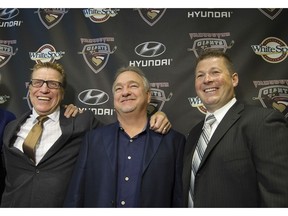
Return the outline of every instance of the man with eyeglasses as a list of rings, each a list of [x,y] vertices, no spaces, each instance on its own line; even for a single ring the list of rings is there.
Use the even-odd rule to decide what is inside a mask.
[[[63,67],[57,63],[46,62],[37,64],[32,68],[31,81],[29,87],[29,98],[34,108],[6,126],[3,141],[3,151],[5,166],[7,173],[5,190],[2,197],[1,207],[62,207],[67,188],[78,153],[81,142],[84,134],[91,129],[103,125],[95,117],[91,111],[86,111],[78,115],[74,118],[66,118],[64,115],[64,110],[60,105],[63,100],[66,83],[66,77]],[[38,121],[38,116],[49,116],[43,124],[43,130],[37,144],[33,149],[34,155],[27,154],[25,150],[26,149],[27,137],[31,129]],[[161,131],[165,127],[169,129],[171,126],[165,114],[161,113],[153,120],[156,125],[155,130]]]

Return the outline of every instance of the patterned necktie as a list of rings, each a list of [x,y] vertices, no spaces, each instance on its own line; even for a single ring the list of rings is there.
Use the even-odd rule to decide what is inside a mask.
[[[205,151],[210,138],[211,128],[212,125],[216,120],[215,116],[212,114],[207,117],[201,134],[199,139],[195,150],[193,156],[192,160],[192,164],[191,177],[189,194],[188,201],[188,205],[189,207],[193,207],[194,184],[196,174],[200,164]]]
[[[37,118],[38,122],[34,125],[28,134],[23,144],[23,150],[25,154],[27,154],[35,163],[35,149],[36,145],[38,142],[43,130],[43,125],[45,121],[49,119],[49,117],[47,116],[38,116]]]

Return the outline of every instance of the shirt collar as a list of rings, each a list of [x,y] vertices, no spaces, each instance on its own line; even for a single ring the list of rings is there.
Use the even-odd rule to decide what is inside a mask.
[[[57,107],[55,111],[52,113],[48,115],[49,119],[50,119],[56,122],[57,121],[59,120],[60,114],[60,107]],[[31,118],[33,119],[33,122],[37,120],[36,119],[39,115],[39,113],[38,115],[36,111],[33,107],[32,112]]]
[[[146,124],[144,128],[143,129],[139,134],[143,133],[143,132],[148,130],[150,127],[150,125],[149,120],[151,119],[148,119]],[[118,121],[117,121],[119,129],[123,131],[125,130],[121,127],[121,123]]]
[[[219,109],[217,110],[213,113],[207,112],[206,115],[205,120],[210,114],[214,114],[215,117],[217,122],[221,122],[221,121],[224,117],[225,115],[228,111],[235,103],[237,101],[235,97],[233,97],[229,102]]]

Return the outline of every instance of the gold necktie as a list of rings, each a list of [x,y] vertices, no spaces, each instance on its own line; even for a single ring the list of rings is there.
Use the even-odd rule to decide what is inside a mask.
[[[50,118],[47,116],[38,116],[37,118],[38,122],[34,125],[28,134],[23,144],[23,150],[25,154],[27,154],[35,163],[35,148],[38,141],[42,133],[43,127],[44,122]]]

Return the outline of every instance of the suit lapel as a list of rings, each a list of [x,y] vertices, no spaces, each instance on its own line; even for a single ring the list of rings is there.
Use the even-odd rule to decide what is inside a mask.
[[[142,174],[143,174],[149,165],[155,154],[163,138],[163,136],[162,134],[156,133],[148,129],[147,132],[147,137],[145,143],[145,148],[143,158],[143,163]]]
[[[240,114],[239,114],[244,108],[243,104],[240,104],[236,102],[234,106],[231,107],[231,108],[224,117],[216,129],[210,140],[210,141],[204,154],[202,159],[198,170],[200,169],[203,164],[206,160],[213,148],[217,145],[219,141],[224,135],[240,117]]]
[[[16,135],[19,131],[21,126],[29,116],[31,113],[31,111],[29,111],[17,119],[10,125],[9,130],[4,131],[7,132],[7,137],[4,142],[4,143],[8,148],[12,148],[16,138],[18,137]]]
[[[110,161],[111,167],[116,176],[117,172],[118,160],[118,148],[117,148],[119,140],[119,123],[117,122],[113,124],[105,127],[103,128],[104,130],[103,135],[104,133],[105,140],[103,140],[103,144],[106,150],[106,154],[107,154]],[[113,127],[112,134],[110,131],[111,128],[109,127]],[[107,132],[105,131],[106,129],[107,131]]]

